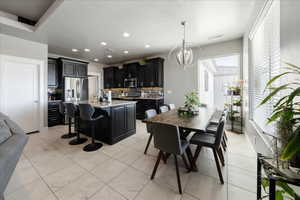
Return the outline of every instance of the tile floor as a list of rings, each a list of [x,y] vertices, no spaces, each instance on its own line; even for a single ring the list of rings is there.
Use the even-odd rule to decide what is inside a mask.
[[[223,169],[224,185],[220,185],[212,153],[207,149],[203,149],[198,160],[199,172],[187,173],[180,159],[181,178],[184,194],[179,196],[174,166],[171,157],[167,165],[161,163],[154,181],[150,181],[150,175],[154,166],[158,151],[151,146],[147,155],[142,154],[148,138],[144,124],[137,120],[137,134],[130,137],[113,146],[106,145],[101,149],[95,152],[82,152],[83,145],[75,146],[68,145],[68,140],[59,139],[61,135],[67,131],[67,126],[58,126],[50,128],[40,133],[31,135],[23,154],[5,193],[6,200],[123,200],[229,200],[254,200],[256,185],[256,155],[245,136],[232,133],[228,133],[228,150],[226,154],[226,165]]]

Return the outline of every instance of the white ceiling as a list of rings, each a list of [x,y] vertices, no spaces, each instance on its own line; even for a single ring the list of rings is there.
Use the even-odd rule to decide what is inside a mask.
[[[49,43],[49,52],[78,58],[91,60],[95,58],[100,58],[99,62],[108,63],[115,63],[127,60],[148,56],[155,55],[162,52],[167,52],[176,45],[180,44],[182,37],[182,29],[180,25],[180,21],[187,20],[187,40],[193,43],[193,45],[201,45],[223,41],[241,37],[245,31],[249,23],[250,17],[253,11],[255,0],[164,0],[160,1],[148,0],[101,0],[65,0],[43,24],[33,33],[28,33],[11,28],[3,25],[0,28],[1,32],[32,40]],[[113,57],[109,60],[104,54],[104,47],[100,45],[101,40],[108,43],[107,47],[111,49]],[[125,31],[132,35],[128,38],[124,38],[121,34]],[[224,35],[223,37],[213,40],[207,39],[219,35]],[[80,52],[75,53],[71,52],[72,48],[80,49]],[[83,52],[83,48],[90,48],[91,52]],[[130,54],[124,55],[123,50],[128,50]],[[151,44],[150,48],[146,49],[144,44]]]
[[[19,16],[24,17],[31,20],[38,21],[38,20],[46,11],[55,0],[1,0],[0,3],[0,10]]]

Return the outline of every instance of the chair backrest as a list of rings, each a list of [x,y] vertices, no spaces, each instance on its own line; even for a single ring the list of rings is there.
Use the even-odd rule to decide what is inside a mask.
[[[65,115],[65,106],[63,102],[60,102],[59,105],[59,113],[63,115],[64,113]]]
[[[150,109],[146,111],[145,114],[146,118],[150,118],[155,116],[156,114],[157,116],[157,113],[155,109]],[[146,123],[146,128],[148,133],[152,133],[152,124],[150,123]]]
[[[158,109],[160,109],[160,113],[163,113],[169,111],[169,108],[166,106],[162,106]]]
[[[169,110],[171,110],[175,109],[175,104],[168,104]]]
[[[145,114],[146,118],[150,118],[155,116],[156,114],[157,116],[157,113],[155,109],[150,109],[146,111],[145,110]]]
[[[177,126],[162,124],[156,123],[152,123],[153,133],[152,133],[154,137],[154,144],[155,148],[157,148],[163,151],[171,154],[175,154],[180,155],[182,154],[181,141],[179,132],[179,128]]]
[[[89,121],[93,120],[93,117],[92,117],[95,111],[94,107],[89,104],[79,104],[80,119],[81,118],[83,120]]]
[[[66,113],[65,113],[67,116],[68,117],[74,118],[76,113],[77,108],[76,107],[73,103],[64,103],[66,111]]]
[[[221,142],[224,134],[225,129],[225,125],[226,121],[225,117],[223,116],[220,121],[218,125],[216,135],[215,146],[220,147]]]

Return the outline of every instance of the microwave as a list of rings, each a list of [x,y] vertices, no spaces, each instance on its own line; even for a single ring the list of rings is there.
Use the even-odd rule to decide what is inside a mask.
[[[124,79],[124,87],[127,88],[136,88],[137,86],[137,78],[126,78],[128,79]]]

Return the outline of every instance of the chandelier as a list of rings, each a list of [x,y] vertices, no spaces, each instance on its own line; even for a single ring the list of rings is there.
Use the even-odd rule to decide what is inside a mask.
[[[181,66],[185,69],[193,65],[193,51],[191,47],[191,43],[186,42],[186,21],[182,21],[181,24],[183,28],[183,37],[182,44],[172,49],[169,54],[169,57],[174,58],[172,57],[176,57],[176,60],[179,66]]]

